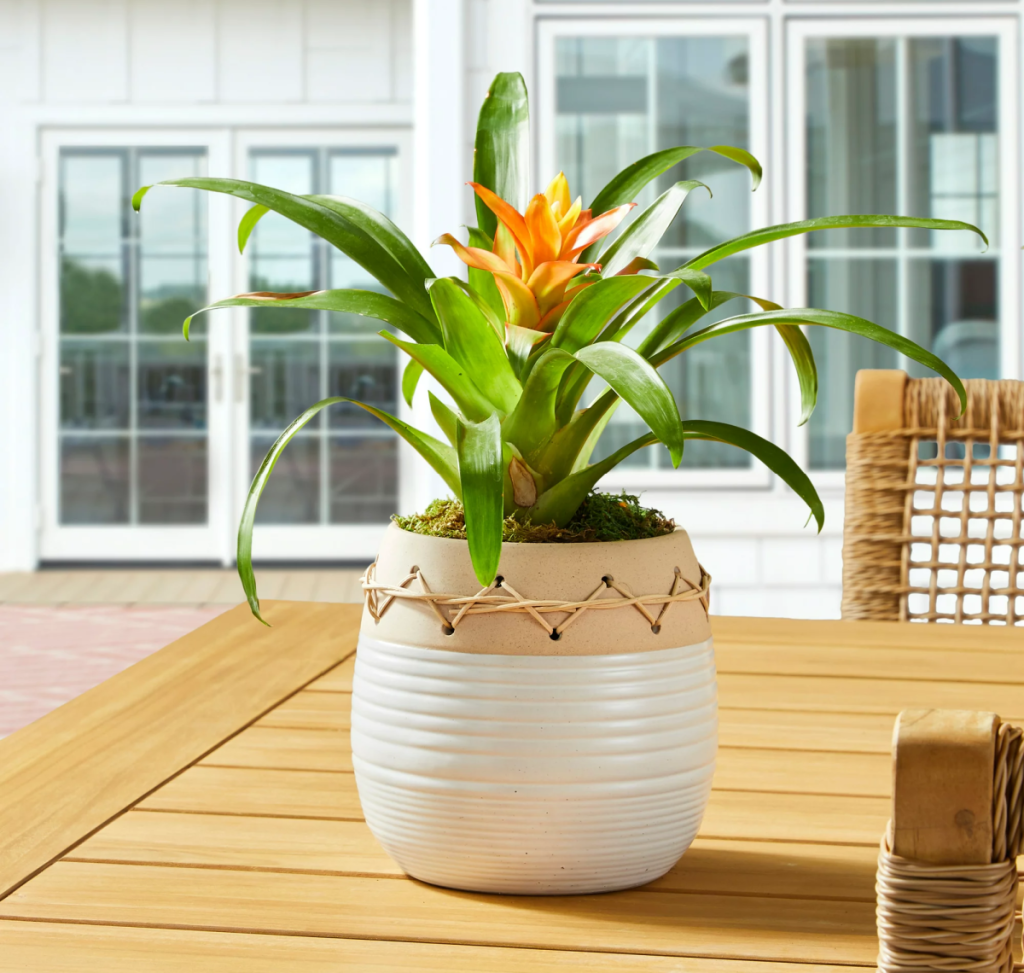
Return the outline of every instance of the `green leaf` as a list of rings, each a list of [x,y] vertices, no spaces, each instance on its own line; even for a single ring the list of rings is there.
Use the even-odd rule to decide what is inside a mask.
[[[555,482],[586,465],[601,431],[620,400],[613,389],[608,388],[587,408],[577,411],[565,421],[560,406],[556,416],[561,426],[552,438],[550,444],[538,460],[538,467],[546,472],[549,482]]]
[[[322,205],[346,219],[364,231],[392,255],[413,281],[422,286],[425,281],[436,276],[434,272],[418,249],[394,222],[374,208],[358,200],[338,195],[312,195],[305,198]]]
[[[240,254],[244,253],[245,246],[258,221],[270,210],[265,206],[258,204],[251,207],[244,215],[239,224],[237,234],[238,249]]]
[[[966,392],[961,381],[941,359],[903,336],[862,318],[840,312],[808,308],[798,308],[741,315],[717,322],[681,339],[650,356],[651,363],[657,366],[696,345],[717,336],[766,325],[817,325],[860,335],[890,347],[936,372],[947,380],[957,392],[962,410],[966,408]]]
[[[440,428],[453,447],[457,446],[457,414],[431,392],[427,391],[432,415]]]
[[[417,360],[410,360],[407,364],[403,372],[402,383],[402,391],[403,397],[409,407],[413,407],[413,400],[416,388],[424,370],[422,365]]]
[[[270,292],[243,294],[216,302],[197,311],[185,321],[183,329],[187,339],[191,322],[195,316],[210,310],[234,306],[298,308],[349,313],[384,321],[420,343],[435,343],[441,340],[440,330],[434,322],[426,319],[403,303],[390,296],[373,291],[349,289],[308,292],[304,294],[277,294]]]
[[[680,416],[674,397],[662,378],[653,367],[632,349],[619,343],[605,342],[580,349],[574,356],[603,379],[616,393],[636,411],[668,449],[674,467],[678,467],[683,454],[683,440],[680,430]]]
[[[189,177],[156,184],[225,193],[255,204],[263,205],[316,234],[349,256],[396,296],[428,319],[432,318],[433,312],[422,281],[410,275],[389,251],[361,226],[332,207],[320,202],[259,184],[243,180],[205,177]],[[137,211],[149,187],[142,187],[133,197],[132,203]]]
[[[689,420],[683,423],[685,437],[716,441],[730,444],[750,453],[777,475],[807,503],[820,531],[824,523],[824,507],[809,477],[780,447],[745,429],[725,423],[701,420]]]
[[[695,297],[669,312],[652,330],[637,348],[638,354],[649,359],[654,353],[677,339],[709,311],[731,300],[748,297],[746,295],[724,291],[713,291],[707,308]],[[760,299],[751,298],[760,304]]]
[[[818,390],[818,375],[811,345],[800,327],[796,325],[776,325],[776,329],[786,346],[797,373],[801,396],[801,411],[800,426],[806,424],[813,412],[816,405]]]
[[[646,209],[636,217],[599,258],[603,276],[610,277],[625,269],[636,257],[645,258],[649,257],[676,216],[690,191],[698,187],[707,189],[710,197],[711,192],[705,184],[695,180],[679,181],[666,191]]]
[[[522,390],[501,342],[482,310],[452,279],[443,278],[435,281],[430,288],[430,298],[441,325],[445,349],[473,378],[474,383],[503,416],[514,410]]]
[[[691,156],[703,151],[709,151],[744,165],[751,171],[754,190],[759,185],[762,173],[760,165],[751,154],[742,149],[721,145],[707,148],[692,146],[678,146],[658,151],[640,159],[625,168],[609,181],[596,196],[590,206],[595,216],[619,205],[633,201],[637,195],[650,181]]]
[[[558,428],[555,407],[560,383],[565,370],[575,363],[576,358],[561,349],[551,348],[543,353],[532,370],[523,389],[523,393],[516,407],[505,420],[502,427],[503,438],[517,447],[530,463],[534,466],[538,454],[547,444]]]
[[[591,343],[617,311],[625,304],[654,283],[650,277],[624,276],[604,279],[585,288],[574,298],[562,316],[551,338],[551,346],[562,348],[571,353]]]
[[[501,427],[497,414],[493,414],[482,422],[467,422],[460,417],[458,421],[457,438],[462,500],[465,512],[466,529],[470,555],[476,576],[482,585],[492,585],[496,575],[501,554],[504,496]]]
[[[387,413],[354,399],[343,397],[332,397],[320,401],[307,409],[288,426],[273,444],[261,464],[249,489],[240,520],[237,544],[237,561],[239,577],[252,612],[262,623],[267,624],[261,615],[255,578],[252,566],[252,533],[259,499],[274,468],[283,451],[294,435],[322,410],[334,404],[349,403],[357,406],[384,422],[404,439],[439,473],[456,496],[460,496],[461,484],[455,451],[451,447],[416,429]]]
[[[539,343],[550,336],[547,332],[542,332],[516,325],[506,325],[507,338],[506,343],[506,351],[511,364],[516,375],[522,379],[531,353]]]
[[[563,527],[571,518],[587,495],[604,475],[639,449],[657,442],[657,437],[652,433],[648,433],[622,447],[606,458],[564,478],[542,493],[530,510],[531,522],[537,525],[553,523]]]
[[[529,109],[527,88],[521,73],[499,73],[493,80],[479,113],[474,152],[474,181],[490,189],[520,212],[525,212],[529,194],[530,149],[529,138]],[[484,233],[493,238],[497,225],[495,215],[477,197],[476,206],[478,226]]]
[[[737,253],[774,241],[818,230],[852,228],[881,227],[906,227],[936,230],[966,230],[978,234],[988,247],[988,239],[979,228],[961,221],[884,215],[844,215],[819,218],[762,228],[721,243],[688,261],[684,266],[693,269],[701,269]]]
[[[378,333],[422,365],[452,397],[460,411],[468,418],[474,421],[483,421],[495,410],[492,404],[469,377],[468,371],[439,345],[410,343],[401,340],[386,332]]]
[[[499,324],[503,324],[507,317],[503,301],[491,273],[477,268],[469,267],[468,272],[469,283],[474,292],[481,298],[497,317]],[[491,251],[493,246],[493,239],[475,226],[468,228],[469,238],[468,242],[469,246]]]
[[[664,275],[664,279],[678,278],[690,288],[702,308],[706,311],[711,309],[712,295],[713,291],[711,278],[701,271],[687,267],[683,267]]]

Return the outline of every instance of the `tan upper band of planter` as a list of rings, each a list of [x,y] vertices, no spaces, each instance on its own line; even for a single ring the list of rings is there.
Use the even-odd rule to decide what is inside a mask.
[[[516,598],[584,602],[600,589],[598,596],[567,625],[571,612],[539,612],[543,622],[526,610],[463,614],[454,628],[450,623],[459,612],[458,606],[439,606],[429,600],[398,597],[389,600],[383,591],[370,592],[376,610],[364,605],[362,632],[386,641],[471,653],[523,655],[598,655],[650,651],[701,643],[711,636],[706,606],[707,593],[701,594],[702,573],[685,530],[677,529],[673,534],[641,540],[575,544],[503,544],[498,573],[510,602]],[[466,541],[431,537],[406,531],[392,524],[385,533],[373,574],[375,584],[421,594],[421,578],[430,592],[469,597],[482,593],[482,587],[474,574]],[[626,601],[633,596],[667,596],[691,591],[686,600],[652,602],[643,606],[597,607],[604,600]],[[555,627],[558,638],[550,637],[548,627]]]

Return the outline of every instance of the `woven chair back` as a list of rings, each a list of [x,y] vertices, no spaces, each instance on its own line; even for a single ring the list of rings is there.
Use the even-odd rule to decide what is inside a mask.
[[[854,431],[848,438],[843,556],[843,619],[859,619],[1024,625],[1024,540],[1022,536],[1022,502],[1024,498],[1024,381],[967,380],[968,407],[959,419],[957,394],[943,379],[910,379],[900,371],[865,370],[856,375]]]

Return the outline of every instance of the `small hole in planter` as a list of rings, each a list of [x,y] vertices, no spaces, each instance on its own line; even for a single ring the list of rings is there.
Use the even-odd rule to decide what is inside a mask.
[[[445,625],[447,626],[442,626],[442,633],[447,636],[452,636],[455,634],[455,630],[453,627]]]
[[[614,580],[613,576],[609,575],[602,576],[602,580],[605,584],[609,588]]]
[[[561,637],[561,633],[556,630],[550,633],[549,638],[554,641],[558,641]]]
[[[494,581],[494,587],[501,588],[504,580],[503,576],[497,575]]]
[[[651,630],[653,634],[660,634],[661,628],[660,624],[656,624],[651,626]]]

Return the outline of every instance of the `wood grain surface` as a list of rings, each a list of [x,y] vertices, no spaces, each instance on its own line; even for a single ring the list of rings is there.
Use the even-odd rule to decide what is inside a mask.
[[[134,731],[148,740],[136,752],[129,732],[91,738],[95,762],[121,768],[116,810],[106,810],[103,828],[77,819],[62,832],[68,853],[0,900],[0,971],[215,971],[257,973],[324,971],[630,971],[718,973],[825,973],[875,966],[874,873],[878,842],[889,814],[892,720],[902,707],[936,706],[993,710],[1024,718],[1024,656],[1017,633],[978,628],[715,618],[714,625],[720,684],[721,746],[710,804],[696,843],[667,875],[639,890],[600,896],[540,898],[477,895],[436,888],[407,879],[374,840],[362,819],[348,745],[353,659],[342,660],[357,623],[350,607],[278,604],[277,649],[249,660],[265,682],[299,642],[315,640],[310,627],[324,629],[338,647],[332,660],[257,692],[258,679],[235,673],[237,701],[220,700],[223,709],[213,740],[184,754],[185,715],[213,705],[214,693],[197,690],[196,710],[184,684],[200,677],[194,666],[154,724],[138,719]],[[190,636],[216,658],[253,632],[237,615],[216,638],[204,628]],[[36,754],[44,764],[54,754],[66,776],[75,761],[57,723],[54,740]],[[175,769],[145,787],[138,759],[158,760],[161,739]],[[157,654],[174,674],[182,642]],[[82,720],[103,701],[78,700]],[[180,709],[179,724],[161,714]]]
[[[246,605],[235,608],[0,742],[0,896],[56,857],[82,837],[354,651],[360,609],[356,606],[268,602],[266,616],[274,627],[264,627],[253,619]]]

